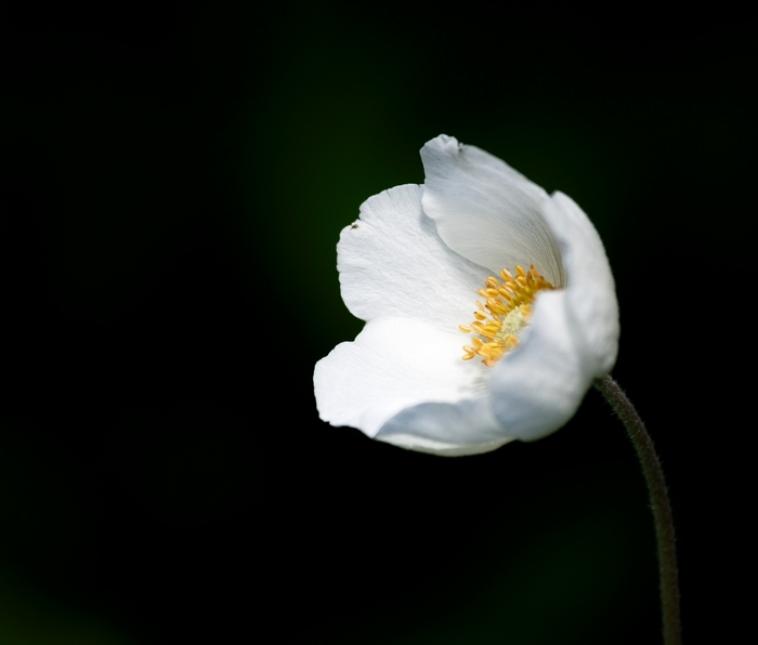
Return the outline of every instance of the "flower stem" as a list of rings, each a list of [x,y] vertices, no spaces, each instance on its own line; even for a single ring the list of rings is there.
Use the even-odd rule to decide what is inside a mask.
[[[674,526],[671,505],[662,468],[652,440],[635,408],[624,392],[609,374],[595,381],[595,386],[604,396],[624,425],[633,444],[641,464],[649,495],[654,519],[657,540],[660,592],[662,606],[663,634],[664,645],[681,645],[680,600]]]

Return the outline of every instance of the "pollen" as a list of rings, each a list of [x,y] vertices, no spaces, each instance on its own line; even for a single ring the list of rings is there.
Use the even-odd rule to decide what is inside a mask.
[[[472,335],[471,344],[464,346],[464,360],[470,360],[478,356],[487,367],[492,366],[506,354],[518,345],[520,332],[526,327],[530,319],[535,298],[539,291],[555,289],[553,285],[541,275],[533,264],[527,272],[521,265],[516,265],[514,274],[506,269],[501,269],[499,277],[490,276],[486,279],[484,288],[477,291],[483,301],[477,301],[477,310],[473,313],[474,319],[470,324],[459,327],[462,332]]]

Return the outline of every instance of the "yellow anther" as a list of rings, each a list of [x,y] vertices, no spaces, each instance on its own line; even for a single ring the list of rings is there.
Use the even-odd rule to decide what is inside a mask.
[[[527,272],[521,264],[516,266],[513,273],[504,268],[499,272],[500,278],[493,276],[486,277],[485,287],[476,292],[487,302],[475,301],[478,309],[474,313],[474,320],[468,325],[459,325],[461,331],[472,334],[471,345],[464,346],[464,361],[478,356],[486,366],[492,366],[519,343],[519,333],[528,323],[532,313],[532,305],[538,292],[556,288],[540,274],[533,263]]]

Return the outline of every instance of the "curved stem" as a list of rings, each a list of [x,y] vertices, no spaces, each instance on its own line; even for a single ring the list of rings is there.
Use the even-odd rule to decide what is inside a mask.
[[[623,391],[609,374],[595,382],[596,388],[602,393],[624,425],[633,444],[641,464],[650,499],[656,530],[663,626],[664,645],[681,645],[680,600],[674,526],[671,505],[662,468],[652,440],[634,406]]]

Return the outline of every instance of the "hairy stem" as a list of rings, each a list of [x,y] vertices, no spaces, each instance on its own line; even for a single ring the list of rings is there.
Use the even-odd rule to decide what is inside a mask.
[[[604,396],[624,425],[633,444],[641,464],[649,495],[654,519],[656,533],[663,626],[663,645],[681,645],[680,600],[674,525],[671,505],[661,464],[652,440],[634,406],[611,376],[607,375],[595,382],[595,386]]]

